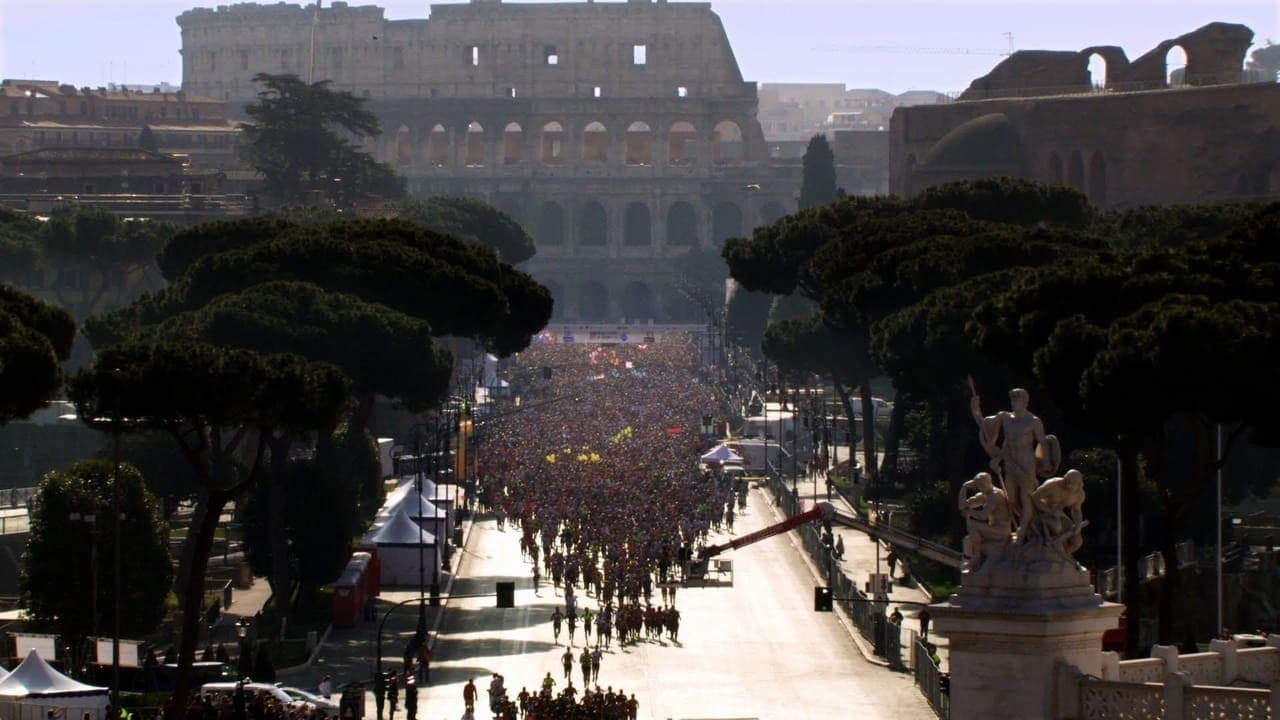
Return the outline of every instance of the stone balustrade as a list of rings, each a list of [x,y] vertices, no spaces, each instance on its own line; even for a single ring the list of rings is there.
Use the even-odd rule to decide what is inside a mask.
[[[1264,647],[1241,648],[1234,640],[1213,640],[1208,652],[1182,654],[1173,646],[1154,646],[1150,658],[1121,661],[1116,653],[1104,652],[1101,677],[1086,677],[1066,666],[1062,666],[1059,720],[1198,720],[1209,717],[1217,720],[1280,719],[1280,636],[1271,636]],[[1245,684],[1264,687],[1241,687]]]

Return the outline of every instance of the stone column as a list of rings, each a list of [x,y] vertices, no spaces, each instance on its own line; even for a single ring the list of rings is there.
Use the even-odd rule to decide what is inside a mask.
[[[1085,675],[1103,676],[1102,632],[1115,627],[1124,606],[1107,602],[1092,590],[1087,571],[1073,563],[1029,564],[988,560],[979,572],[965,572],[961,588],[947,601],[930,606],[937,633],[949,638],[951,719],[962,720],[997,718],[1004,720],[1033,720],[1056,717],[1055,666],[1062,663]]]

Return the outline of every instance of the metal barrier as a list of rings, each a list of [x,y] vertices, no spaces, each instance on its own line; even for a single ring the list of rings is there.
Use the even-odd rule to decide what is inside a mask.
[[[950,715],[949,690],[949,678],[933,660],[931,650],[924,642],[918,640],[912,645],[912,650],[915,680],[916,684],[940,718],[946,720]]]
[[[831,549],[822,540],[820,531],[811,525],[797,528],[803,547],[819,570],[820,576],[826,579],[840,605],[853,621],[859,632],[874,648],[875,654],[885,658],[894,669],[905,669],[907,665],[903,656],[901,638],[902,627],[889,622],[884,612],[885,606],[876,604],[858,588],[857,583],[838,569]],[[778,505],[789,518],[802,511],[797,496],[784,480],[775,476],[768,480],[769,488],[777,500]]]
[[[0,508],[5,508],[28,507],[28,501],[33,501],[39,488],[33,487],[20,487],[0,490]]]

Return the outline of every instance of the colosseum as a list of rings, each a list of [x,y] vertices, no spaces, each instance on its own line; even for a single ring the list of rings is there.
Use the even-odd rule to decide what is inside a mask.
[[[538,254],[525,268],[553,291],[559,320],[680,322],[704,319],[680,288],[679,257],[695,249],[714,250],[726,239],[792,212],[799,181],[798,167],[772,167],[757,118],[756,84],[744,81],[721,21],[707,3],[651,1],[512,4],[494,0],[473,0],[465,4],[432,4],[429,19],[388,20],[377,6],[273,4],[240,4],[187,11],[177,18],[182,31],[183,85],[187,92],[225,99],[238,108],[255,99],[255,73],[296,73],[363,96],[384,126],[373,152],[404,175],[414,196],[459,195],[486,199],[518,219],[536,239]]]

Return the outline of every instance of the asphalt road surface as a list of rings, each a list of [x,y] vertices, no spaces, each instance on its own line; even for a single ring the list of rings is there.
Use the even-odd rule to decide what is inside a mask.
[[[813,612],[814,577],[788,534],[723,554],[733,562],[732,585],[679,589],[676,600],[681,616],[679,642],[642,642],[623,648],[615,641],[602,660],[598,684],[636,694],[640,717],[658,720],[752,718],[775,720],[846,717],[863,719],[932,720],[935,716],[908,676],[865,661],[835,614]],[[520,556],[517,530],[499,531],[492,520],[480,520],[472,530],[437,640],[429,685],[419,691],[419,718],[453,720],[463,714],[462,687],[472,677],[480,690],[476,717],[487,718],[486,688],[493,672],[502,674],[512,698],[525,685],[533,691],[550,670],[558,691],[565,686],[560,660],[568,638],[566,630],[555,644],[549,616],[564,597],[545,581],[537,594],[531,586],[530,564]],[[737,519],[736,534],[743,534],[777,521],[762,491],[752,490],[748,510]],[[498,580],[516,580],[515,609],[497,609],[493,593]],[[579,606],[598,607],[595,599],[578,590]],[[580,626],[574,644],[575,656],[582,651],[583,637]],[[575,661],[573,684],[581,689],[581,675]],[[730,536],[723,532],[711,541],[719,543]]]

